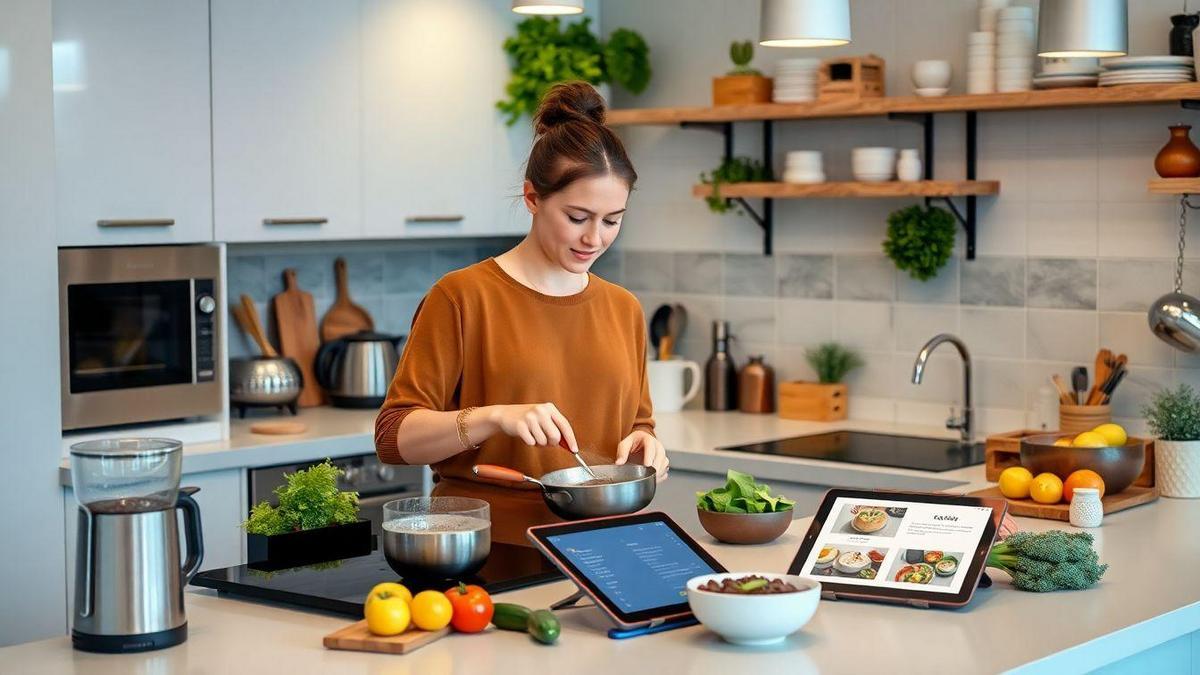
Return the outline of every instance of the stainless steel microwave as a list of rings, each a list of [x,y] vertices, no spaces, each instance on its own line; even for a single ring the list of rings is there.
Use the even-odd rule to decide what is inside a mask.
[[[222,403],[217,302],[221,274],[219,247],[207,245],[59,249],[59,284],[62,423],[65,430],[198,417],[220,413]]]

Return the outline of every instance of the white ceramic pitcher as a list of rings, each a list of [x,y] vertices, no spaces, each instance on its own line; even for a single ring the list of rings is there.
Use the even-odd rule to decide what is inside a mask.
[[[647,362],[650,393],[655,412],[678,412],[699,393],[702,380],[700,366],[696,362],[679,359],[651,360]],[[692,381],[687,383],[687,375],[690,371]]]

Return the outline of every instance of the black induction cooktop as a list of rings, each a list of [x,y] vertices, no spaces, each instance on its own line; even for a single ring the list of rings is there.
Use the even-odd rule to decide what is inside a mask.
[[[718,450],[792,457],[939,472],[981,464],[985,461],[984,444],[963,445],[956,441],[849,431],[839,431],[828,433],[722,448]]]
[[[382,551],[377,550],[369,555],[281,570],[265,570],[246,565],[204,571],[193,577],[191,584],[230,594],[285,603],[305,608],[325,610],[357,618],[362,617],[362,606],[368,592],[375,584],[386,581],[402,581],[414,593],[430,589],[442,591],[452,587],[460,581],[481,586],[491,594],[559,580],[564,577],[536,549],[508,544],[493,543],[485,566],[474,575],[460,579],[420,579],[413,577],[401,578],[389,565]]]

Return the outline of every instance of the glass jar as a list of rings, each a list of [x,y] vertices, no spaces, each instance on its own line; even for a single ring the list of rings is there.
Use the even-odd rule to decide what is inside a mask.
[[[72,483],[76,500],[91,513],[133,513],[174,508],[177,500],[181,473],[182,443],[178,440],[158,438],[124,438],[84,441],[70,447]]]

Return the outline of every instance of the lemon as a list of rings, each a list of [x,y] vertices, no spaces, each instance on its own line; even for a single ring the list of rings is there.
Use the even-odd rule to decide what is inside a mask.
[[[1030,496],[1036,502],[1044,504],[1056,504],[1062,499],[1063,489],[1063,482],[1058,476],[1047,472],[1034,477],[1030,486]]]
[[[1109,443],[1105,435],[1092,431],[1080,433],[1072,443],[1072,447],[1089,448],[1099,448],[1108,447]]]
[[[1123,446],[1129,440],[1126,432],[1120,425],[1113,423],[1108,423],[1098,426],[1091,432],[1099,434],[1105,438],[1107,447],[1112,447]]]
[[[1004,497],[1015,499],[1024,499],[1030,496],[1030,485],[1033,480],[1033,475],[1027,468],[1015,466],[1004,469],[999,478],[999,488]]]
[[[1071,437],[1061,437],[1063,438],[1056,439],[1053,444],[1054,446],[1065,447],[1071,447],[1073,440]]]

